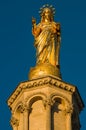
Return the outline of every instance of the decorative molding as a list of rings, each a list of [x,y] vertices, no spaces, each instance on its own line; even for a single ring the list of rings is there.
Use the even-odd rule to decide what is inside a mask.
[[[54,93],[50,95],[50,98],[53,100],[55,100],[59,98],[64,101],[66,101],[69,105],[70,103],[70,102],[66,96],[63,96],[63,94],[55,93]]]
[[[40,92],[32,92],[34,93],[30,95],[25,98],[24,103],[28,105],[29,109],[31,109],[31,105],[33,102],[35,97],[36,100],[36,97],[40,97],[38,98],[42,100],[46,99],[46,95],[44,93]]]
[[[12,116],[11,121],[10,119],[10,123],[12,127],[15,126],[19,126],[19,120]]]
[[[81,106],[80,111],[83,107],[83,104],[79,94],[78,93],[76,87],[70,84],[63,82],[65,81],[60,80],[56,77],[52,76],[45,76],[47,77],[42,77],[38,79],[36,79],[29,81],[24,82],[19,84],[19,85],[14,92],[10,97],[8,100],[8,105],[11,109],[11,105],[16,99],[21,92],[22,90],[27,89],[31,89],[37,87],[44,86],[45,85],[49,85],[49,87],[52,87],[53,84],[53,87],[59,88],[69,92],[74,93],[76,92],[76,96],[78,104],[81,104],[78,106]]]

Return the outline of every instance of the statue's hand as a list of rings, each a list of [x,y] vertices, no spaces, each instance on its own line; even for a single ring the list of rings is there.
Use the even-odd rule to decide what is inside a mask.
[[[32,22],[33,28],[36,24],[36,20],[33,16],[32,18]]]

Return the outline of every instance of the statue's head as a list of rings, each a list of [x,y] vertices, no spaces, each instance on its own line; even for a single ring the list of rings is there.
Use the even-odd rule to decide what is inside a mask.
[[[51,6],[47,5],[44,5],[41,9],[40,7],[40,12],[39,12],[42,18],[43,19],[41,20],[46,19],[50,21],[53,21],[54,16],[55,12],[55,8],[52,7],[52,4]]]
[[[52,12],[50,8],[47,7],[43,9],[42,16],[51,16]]]

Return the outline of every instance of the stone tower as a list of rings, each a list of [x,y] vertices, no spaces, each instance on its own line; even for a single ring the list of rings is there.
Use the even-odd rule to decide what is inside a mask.
[[[36,66],[30,69],[29,76],[29,80],[24,82],[20,83],[15,90],[8,100],[8,106],[10,107],[12,115],[11,118],[10,122],[12,126],[13,130],[80,130],[80,126],[79,115],[80,111],[83,109],[84,105],[77,88],[75,86],[63,81],[61,77],[60,70],[59,61],[60,37],[60,24],[55,22],[54,23],[54,18],[53,18],[55,10],[52,6],[46,5],[41,8],[40,13],[41,17],[41,21],[37,26],[36,21],[33,17],[32,21],[33,25],[32,30],[34,37],[35,41],[35,45],[37,52],[36,57],[37,55],[37,61]]]

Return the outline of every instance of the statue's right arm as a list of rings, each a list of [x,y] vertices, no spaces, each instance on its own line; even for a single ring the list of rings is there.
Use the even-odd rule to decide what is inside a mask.
[[[37,35],[38,37],[41,31],[41,28],[37,25],[36,24],[33,28],[32,26],[32,33],[36,39]]]

